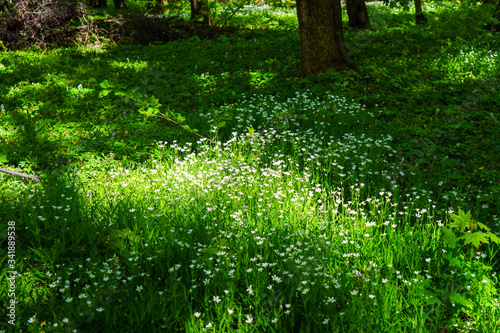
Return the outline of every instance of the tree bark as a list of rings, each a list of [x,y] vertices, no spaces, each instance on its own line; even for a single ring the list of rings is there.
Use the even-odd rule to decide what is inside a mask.
[[[115,9],[126,9],[127,7],[125,3],[125,0],[113,0]]]
[[[500,21],[500,0],[499,1],[495,10],[493,14],[493,18],[494,18],[499,21]],[[491,24],[491,28],[496,32],[500,32],[500,23],[495,23],[497,24]]]
[[[207,25],[211,26],[213,23],[213,19],[210,12],[209,8],[205,0],[190,0],[191,10],[191,19],[189,19],[193,22],[199,22],[205,25]]]
[[[341,70],[348,68],[351,64],[344,41],[342,22],[342,12],[340,0],[297,0],[297,11],[299,23],[299,28],[301,52],[301,76],[307,76],[314,75],[334,69]]]
[[[415,7],[416,23],[419,24],[423,24],[427,23],[427,19],[424,15],[422,9],[422,5],[421,0],[415,0]]]
[[[34,175],[29,175],[27,174],[14,171],[3,168],[0,168],[0,172],[6,173],[17,177],[28,178],[33,180],[37,182],[39,182],[39,180],[38,176]]]
[[[370,29],[371,25],[370,24],[368,13],[366,6],[365,0],[346,0],[347,13],[349,19],[348,26],[356,30]]]
[[[169,3],[168,2],[167,0],[157,0],[153,3],[155,4],[149,3],[148,4],[148,9],[153,13],[162,13],[162,14],[166,12],[165,6]]]

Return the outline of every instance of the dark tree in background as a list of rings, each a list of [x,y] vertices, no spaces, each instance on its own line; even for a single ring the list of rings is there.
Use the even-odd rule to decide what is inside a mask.
[[[422,9],[422,5],[421,0],[415,0],[415,7],[416,23],[419,24],[423,24],[427,23],[427,19],[424,15]]]
[[[125,0],[113,0],[115,9],[126,9],[127,7],[125,3]]]
[[[190,0],[191,10],[191,21],[194,22],[199,22],[205,25],[212,25],[213,23],[213,19],[210,12],[209,8],[205,0]]]
[[[348,17],[349,18],[348,25],[352,28],[356,30],[370,29],[370,23],[368,13],[366,6],[365,0],[346,0],[346,5]]]
[[[168,2],[167,0],[156,0],[153,2],[149,2],[148,5],[148,11],[154,13],[165,13],[166,10],[165,9]]]
[[[301,52],[301,75],[306,76],[315,75],[326,72],[332,69],[341,70],[348,68],[351,64],[345,45],[342,23],[342,12],[340,0],[297,0],[297,12],[299,24],[299,28]]]

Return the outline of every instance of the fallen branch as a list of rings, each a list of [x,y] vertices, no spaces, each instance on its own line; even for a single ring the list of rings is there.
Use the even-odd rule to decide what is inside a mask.
[[[39,177],[35,175],[29,175],[27,174],[14,171],[3,168],[0,168],[0,172],[6,173],[17,177],[28,178],[34,180],[35,182],[39,182]]]

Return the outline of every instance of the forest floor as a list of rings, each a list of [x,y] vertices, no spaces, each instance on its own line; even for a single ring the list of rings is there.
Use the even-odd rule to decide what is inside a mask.
[[[9,250],[2,258],[2,284],[17,271],[14,288],[0,290],[4,309],[15,296],[15,330],[27,332],[176,332],[363,332],[449,332],[468,331],[493,332],[500,330],[499,262],[500,202],[500,34],[487,30],[493,7],[453,2],[423,3],[429,23],[416,26],[412,12],[370,1],[368,8],[373,29],[362,31],[345,30],[347,49],[358,69],[306,78],[299,78],[300,43],[294,7],[246,6],[229,22],[241,29],[214,39],[196,37],[148,45],[98,42],[84,46],[0,52],[0,167],[42,177],[39,183],[0,173],[0,243]],[[14,328],[2,311],[0,332],[11,332]]]

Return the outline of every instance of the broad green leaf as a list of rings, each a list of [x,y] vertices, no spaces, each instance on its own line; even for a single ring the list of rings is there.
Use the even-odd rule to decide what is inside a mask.
[[[156,116],[158,113],[159,112],[158,109],[152,107],[148,107],[146,113],[146,115],[151,116]]]
[[[224,127],[226,123],[225,121],[220,121],[219,123],[218,121],[217,127],[220,128]]]
[[[255,130],[251,127],[247,127],[248,132],[250,136],[253,136],[255,132]]]
[[[465,212],[460,209],[459,208],[459,213],[458,215],[454,214],[450,214],[450,217],[455,221],[450,224],[450,227],[454,228],[458,228],[461,232],[464,232],[466,227],[468,227],[471,220],[471,215],[469,210],[466,214]]]
[[[101,92],[100,90],[99,97],[100,98],[104,97],[108,95],[110,91],[106,90],[102,90]]]
[[[191,131],[190,127],[188,125],[184,125],[183,128],[188,131]]]
[[[482,229],[488,231],[492,230],[484,224],[480,222],[476,221],[474,222]]]
[[[445,227],[441,229],[443,233],[443,239],[450,244],[451,247],[455,247],[457,242],[459,241],[459,239],[451,229]]]
[[[473,307],[473,303],[469,300],[465,298],[461,295],[457,293],[453,293],[451,294],[450,294],[449,298],[452,303],[458,303],[464,306],[471,308]]]
[[[448,260],[449,262],[449,264],[448,265],[453,267],[460,266],[460,260],[458,258],[454,257],[450,254],[446,254],[445,256],[444,254],[444,258]]]
[[[111,86],[108,81],[109,80],[104,80],[104,81],[100,83],[100,86],[105,89],[109,87],[111,87]]]
[[[426,299],[426,301],[427,305],[431,305],[435,304],[440,305],[442,304],[441,300],[435,296],[431,296]]]
[[[464,240],[465,244],[472,244],[476,247],[478,247],[481,243],[490,243],[486,234],[482,232],[475,232],[473,233],[467,233],[461,237],[460,238]]]
[[[151,106],[156,106],[158,104],[159,100],[152,95],[149,99],[149,102]]]
[[[487,234],[487,235],[490,239],[492,241],[499,245],[500,245],[500,237],[497,236],[497,235],[490,233]]]
[[[176,119],[178,123],[181,123],[185,121],[185,119],[182,115],[178,114],[177,113]]]

